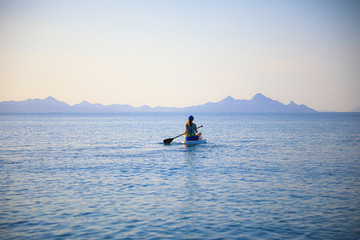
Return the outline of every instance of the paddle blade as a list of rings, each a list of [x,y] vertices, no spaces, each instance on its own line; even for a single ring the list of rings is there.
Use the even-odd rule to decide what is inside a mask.
[[[166,144],[171,144],[171,142],[172,142],[174,138],[170,138],[163,140],[163,143]]]

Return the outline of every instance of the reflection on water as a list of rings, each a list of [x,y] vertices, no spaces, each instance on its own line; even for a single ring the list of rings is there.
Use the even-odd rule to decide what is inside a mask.
[[[187,191],[187,202],[193,206],[193,202],[199,197],[199,187],[197,182],[197,178],[196,174],[197,168],[196,164],[197,162],[196,150],[196,146],[186,146],[185,144],[185,152],[184,150],[185,156],[185,162],[184,166],[186,167],[185,176],[185,186],[184,186]]]

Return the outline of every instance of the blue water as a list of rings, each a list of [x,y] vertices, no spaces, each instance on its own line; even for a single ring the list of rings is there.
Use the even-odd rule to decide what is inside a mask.
[[[162,145],[162,140],[182,133],[188,114],[135,113],[128,114],[0,114],[0,239],[360,239],[360,114],[341,113],[293,114],[195,114],[195,123],[204,125],[201,131],[209,142],[205,144],[187,147],[181,144],[182,138],[175,139],[171,146]]]

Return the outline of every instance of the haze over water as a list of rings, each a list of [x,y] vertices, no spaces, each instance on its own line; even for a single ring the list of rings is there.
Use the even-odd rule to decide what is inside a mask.
[[[176,113],[128,114],[0,114],[0,238],[5,239],[209,239],[359,239],[360,233],[360,115],[347,113],[329,114],[196,114],[194,123],[205,125],[201,130],[208,140],[208,144],[186,147],[180,143],[182,139],[175,139],[171,146],[162,145],[162,140],[182,133],[188,114]]]

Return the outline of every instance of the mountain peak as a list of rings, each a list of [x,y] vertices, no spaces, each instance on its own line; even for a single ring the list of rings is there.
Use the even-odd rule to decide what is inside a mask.
[[[48,97],[44,99],[47,101],[58,101],[56,99],[51,96]]]
[[[267,100],[270,98],[265,97],[263,94],[259,93],[258,93],[251,99],[256,101],[261,100]]]
[[[92,105],[90,103],[86,101],[83,101],[77,105],[87,105],[85,106],[90,105]]]
[[[232,97],[230,96],[226,97],[226,98],[221,101],[223,102],[231,102],[236,100]]]

